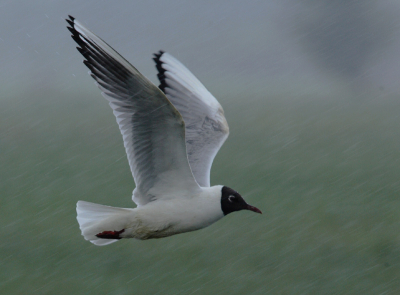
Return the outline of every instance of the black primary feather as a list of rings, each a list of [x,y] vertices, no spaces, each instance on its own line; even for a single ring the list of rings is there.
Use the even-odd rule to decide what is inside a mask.
[[[165,94],[165,88],[169,86],[168,85],[166,82],[165,75],[163,74],[167,71],[162,67],[163,63],[160,59],[161,57],[164,53],[164,51],[160,50],[159,52],[154,54],[154,56],[153,60],[154,60],[156,64],[156,68],[158,72],[157,76],[160,82],[159,89],[161,89]]]

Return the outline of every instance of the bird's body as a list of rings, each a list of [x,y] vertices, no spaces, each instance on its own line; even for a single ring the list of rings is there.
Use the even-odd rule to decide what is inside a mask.
[[[214,186],[207,188],[202,188],[199,193],[188,198],[184,196],[180,196],[166,200],[162,200],[155,202],[151,202],[145,206],[140,206],[134,209],[126,208],[117,208],[79,201],[77,206],[79,223],[84,225],[83,233],[85,237],[90,237],[96,240],[96,234],[116,229],[124,229],[124,231],[113,238],[134,238],[144,240],[154,238],[160,238],[191,231],[197,230],[208,226],[222,218],[224,215],[220,208],[221,204],[221,193],[222,186]],[[85,215],[94,210],[96,212],[103,212],[105,218],[100,222],[95,223],[91,226],[85,227],[85,217],[88,219]],[[108,239],[102,242],[111,242],[112,240]]]
[[[90,69],[89,73],[94,79],[111,106],[122,134],[129,163],[136,185],[132,198],[137,205],[134,209],[112,207],[81,201],[77,203],[77,217],[83,237],[96,245],[106,245],[124,238],[148,239],[165,237],[206,227],[232,212],[245,209],[260,213],[260,210],[247,204],[237,192],[223,185],[210,186],[210,170],[214,157],[228,136],[229,130],[221,105],[191,72],[172,56],[160,51],[154,59],[161,84],[158,88],[106,43],[70,16],[68,29],[72,32],[72,37],[79,45],[78,50],[85,58],[84,63]]]

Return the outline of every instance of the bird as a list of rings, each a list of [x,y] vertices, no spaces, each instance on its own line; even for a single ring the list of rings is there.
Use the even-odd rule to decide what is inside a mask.
[[[78,223],[84,239],[98,246],[108,245],[121,239],[132,238],[143,240],[168,237],[173,235],[197,230],[207,227],[230,213],[242,210],[248,210],[258,213],[263,213],[257,208],[248,204],[238,192],[226,186],[220,185],[210,186],[210,172],[212,163],[218,151],[228,137],[229,129],[222,107],[216,99],[186,67],[171,55],[163,51],[153,54],[160,83],[158,87],[149,80],[109,45],[70,15],[66,20],[73,39],[78,45],[77,49],[84,57],[84,63],[112,109],[121,132],[130,168],[136,185],[131,197],[137,208],[119,208],[79,200],[76,207]]]

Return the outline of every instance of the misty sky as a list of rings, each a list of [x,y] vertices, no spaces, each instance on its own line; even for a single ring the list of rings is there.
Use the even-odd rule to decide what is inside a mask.
[[[299,84],[310,86],[340,83],[362,87],[372,87],[400,93],[400,1],[311,1],[307,0],[263,1],[79,1],[24,1],[0,1],[0,48],[2,54],[0,61],[2,69],[0,79],[4,91],[11,92],[44,88],[67,90],[77,87],[92,87],[85,67],[81,64],[82,60],[68,31],[64,19],[71,14],[111,45],[155,83],[156,73],[151,57],[153,53],[161,49],[169,52],[183,62],[208,86],[224,85],[242,87],[249,83],[266,87],[289,87]]]

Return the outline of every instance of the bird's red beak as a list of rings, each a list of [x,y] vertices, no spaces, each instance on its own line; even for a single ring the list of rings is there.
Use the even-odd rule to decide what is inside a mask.
[[[253,206],[249,205],[247,206],[247,210],[248,210],[258,213],[262,214],[261,210],[260,210],[257,208]]]

